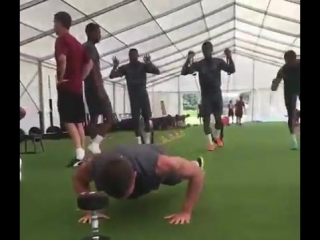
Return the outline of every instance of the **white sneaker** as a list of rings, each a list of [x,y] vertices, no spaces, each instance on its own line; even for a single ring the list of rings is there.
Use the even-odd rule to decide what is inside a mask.
[[[90,151],[94,154],[100,154],[101,152],[99,145],[96,143],[91,143],[88,147],[89,151]]]

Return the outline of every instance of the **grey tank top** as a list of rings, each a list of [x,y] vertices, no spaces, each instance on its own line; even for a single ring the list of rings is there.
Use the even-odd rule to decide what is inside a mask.
[[[127,159],[131,163],[134,170],[137,174],[135,183],[135,187],[133,192],[128,199],[134,199],[144,195],[158,189],[161,183],[162,179],[156,175],[156,168],[158,160],[160,154],[164,154],[162,150],[159,146],[153,145],[121,145],[116,147],[112,150],[102,153],[101,157],[98,158],[92,161],[92,168],[91,177],[95,184],[97,191],[105,191],[103,185],[99,183],[97,176],[99,175],[99,171],[103,166],[110,158],[112,156],[116,155],[120,155]]]

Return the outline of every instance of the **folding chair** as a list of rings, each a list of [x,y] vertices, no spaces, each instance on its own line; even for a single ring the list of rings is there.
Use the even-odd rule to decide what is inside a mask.
[[[29,152],[28,151],[28,141],[31,141],[33,145],[33,152],[36,153],[37,153],[37,144],[39,144],[41,148],[42,152],[44,152],[44,148],[43,141],[42,142],[43,135],[42,131],[38,128],[37,127],[33,127],[29,130],[29,134],[25,136],[24,142],[25,144],[25,153]]]

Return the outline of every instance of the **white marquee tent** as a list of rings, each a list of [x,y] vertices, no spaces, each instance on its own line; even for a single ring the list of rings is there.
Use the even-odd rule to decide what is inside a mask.
[[[148,88],[154,114],[159,116],[160,100],[164,101],[169,114],[182,113],[181,98],[183,93],[199,92],[199,87],[195,76],[180,76],[180,71],[189,50],[195,51],[197,60],[201,58],[201,44],[206,40],[210,40],[214,46],[215,55],[220,56],[225,48],[229,48],[233,51],[237,72],[229,78],[223,74],[223,91],[230,93],[251,92],[248,112],[249,120],[284,120],[285,110],[281,89],[274,93],[269,92],[270,83],[283,63],[283,53],[291,48],[300,55],[300,0],[133,0],[20,0],[20,103],[27,111],[27,116],[21,123],[21,127],[26,130],[33,126],[40,126],[38,112],[44,112],[44,128],[50,126],[49,113],[49,99],[53,99],[54,125],[59,125],[59,117],[56,109],[55,70],[55,62],[53,58],[54,41],[56,37],[53,30],[53,15],[59,11],[66,11],[72,16],[73,24],[71,31],[82,43],[86,40],[84,29],[89,22],[97,22],[102,28],[102,40],[97,46],[101,56],[101,65],[107,91],[112,101],[115,113],[130,113],[124,78],[110,80],[108,76],[111,69],[111,58],[116,55],[122,64],[127,62],[128,48],[136,47],[142,55],[146,53],[150,54],[154,63],[160,68],[162,74],[158,76],[148,76]]]

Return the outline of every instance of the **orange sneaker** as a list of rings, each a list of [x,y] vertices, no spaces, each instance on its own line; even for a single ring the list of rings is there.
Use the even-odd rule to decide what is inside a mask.
[[[208,150],[209,151],[214,151],[215,147],[214,143],[210,144],[209,143]]]
[[[219,138],[216,139],[217,145],[219,147],[223,147],[223,141]]]

